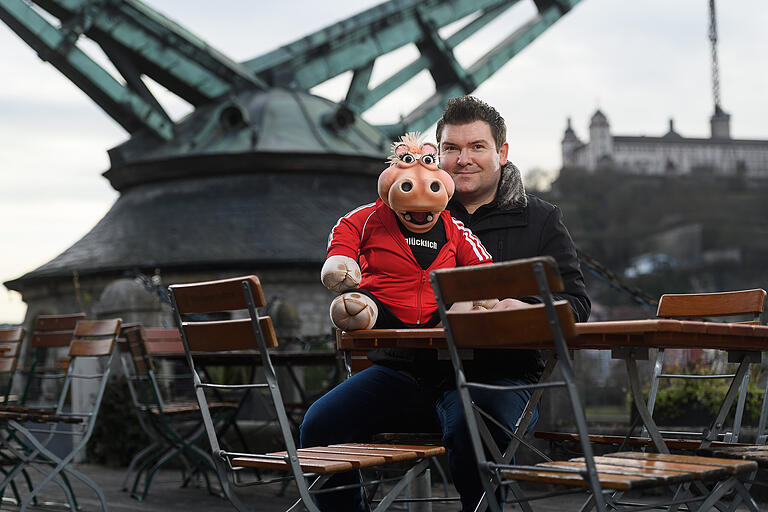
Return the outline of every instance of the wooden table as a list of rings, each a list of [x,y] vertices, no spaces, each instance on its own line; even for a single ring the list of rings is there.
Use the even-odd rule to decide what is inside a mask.
[[[717,415],[705,431],[702,446],[708,446],[722,431],[726,416],[736,396],[738,386],[750,363],[761,362],[761,352],[768,352],[768,326],[663,319],[576,323],[577,336],[568,339],[568,347],[572,350],[592,349],[612,351],[613,357],[623,359],[626,364],[630,386],[635,405],[657,449],[663,453],[670,453],[657,426],[649,413],[641,392],[636,361],[648,358],[648,350],[652,348],[703,348],[724,350],[729,352],[729,361],[739,363],[739,367]],[[365,330],[337,333],[337,345],[339,349],[350,351],[364,351],[380,347],[448,349],[442,328],[427,329],[399,329]],[[474,343],[457,347],[464,350],[487,349],[551,349],[555,347],[551,340],[521,343],[514,339],[515,328],[510,328],[491,339],[479,339]]]
[[[702,348],[759,352],[768,351],[768,325],[753,325],[733,323],[722,323],[661,319],[637,320],[576,323],[577,336],[568,340],[568,349],[610,349],[618,347],[677,348]],[[337,336],[337,348],[348,350],[368,350],[379,347],[424,348],[447,349],[443,328],[424,329],[386,329],[339,332]],[[550,340],[520,344],[513,337],[514,330],[510,330],[508,339],[500,338],[494,341],[479,339],[474,344],[457,347],[467,349],[549,349],[555,347]]]

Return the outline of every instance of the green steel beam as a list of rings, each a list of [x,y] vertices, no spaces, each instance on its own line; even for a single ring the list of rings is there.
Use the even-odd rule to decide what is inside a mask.
[[[237,89],[250,88],[265,88],[265,84],[237,63],[214,49],[189,31],[137,0],[127,0],[104,2],[100,0],[35,0],[36,4],[60,19],[64,24],[84,17],[88,19],[87,28],[82,32],[101,46],[119,70],[130,66],[138,73],[148,76],[191,104],[197,106],[217,99]],[[127,60],[131,61],[129,66],[122,64]]]
[[[430,68],[431,60],[422,55],[396,72],[369,91],[356,91],[356,100],[350,107],[355,109],[359,113],[366,111],[382,99],[399,88],[422,71]],[[511,7],[513,3],[509,3],[490,8],[445,40],[447,47],[453,49],[485,26],[503,12]]]
[[[481,83],[487,79],[557,21],[572,7],[578,4],[580,0],[564,0],[552,5],[541,12],[539,16],[521,27],[491,50],[468,69],[473,78],[477,83]],[[567,9],[563,9],[563,4],[567,4]]]
[[[98,105],[130,133],[145,129],[165,140],[173,138],[173,124],[169,122],[166,114],[145,101],[142,97],[117,81],[110,74],[74,45],[78,35],[76,28],[63,26],[61,31],[51,25],[22,0],[0,0],[0,18],[30,46],[36,51],[42,60],[48,61],[95,101]]]
[[[581,0],[540,0],[536,4],[540,11],[533,19],[524,24],[512,34],[485,54],[466,70],[466,78],[460,79],[461,75],[457,72],[455,59],[432,63],[434,65],[445,66],[458,77],[452,82],[446,79],[441,85],[436,81],[436,92],[412,112],[402,118],[399,123],[379,126],[390,138],[409,131],[423,131],[433,124],[440,116],[448,100],[454,97],[472,92],[476,86],[482,83],[551,26]],[[448,45],[442,48],[447,51]]]
[[[515,3],[519,0],[394,0],[379,5],[257,58],[245,62],[244,66],[273,85],[306,90],[340,74],[360,68],[376,58],[408,44],[420,42],[425,36],[422,25],[418,17],[419,13],[427,13],[434,26],[442,27],[477,12]]]
[[[345,104],[358,112],[362,112],[361,106],[365,101],[368,90],[368,86],[373,68],[374,62],[372,61],[362,67],[355,70],[346,95]]]

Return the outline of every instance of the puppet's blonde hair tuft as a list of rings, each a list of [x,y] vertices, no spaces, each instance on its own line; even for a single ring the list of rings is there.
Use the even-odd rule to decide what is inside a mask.
[[[399,157],[395,154],[395,149],[404,143],[408,148],[409,152],[416,153],[421,153],[421,149],[424,141],[425,135],[415,131],[413,132],[408,132],[404,135],[402,135],[398,141],[393,142],[390,149],[391,153],[387,161],[388,163],[392,164],[399,161]]]

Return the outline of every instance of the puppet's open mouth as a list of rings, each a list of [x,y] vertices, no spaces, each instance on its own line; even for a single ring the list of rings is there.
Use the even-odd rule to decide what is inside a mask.
[[[427,224],[433,221],[434,217],[432,212],[405,212],[403,217],[407,221],[417,225],[422,225]]]

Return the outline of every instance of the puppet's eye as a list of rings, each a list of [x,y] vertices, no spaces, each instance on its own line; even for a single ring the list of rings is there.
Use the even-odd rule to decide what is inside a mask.
[[[415,161],[415,157],[411,154],[407,153],[403,155],[400,158],[404,163],[409,164],[414,162]]]
[[[423,155],[421,159],[422,163],[428,165],[435,163],[435,158],[433,155],[427,154],[428,155]]]

